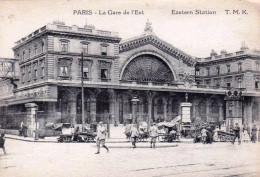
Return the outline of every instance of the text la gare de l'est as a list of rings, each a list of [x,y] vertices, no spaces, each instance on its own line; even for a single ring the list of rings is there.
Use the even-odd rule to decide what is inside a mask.
[[[144,15],[144,11],[142,10],[125,10],[121,11],[111,10],[99,10],[95,11],[91,10],[73,10],[73,15],[94,15],[92,14],[99,15]]]

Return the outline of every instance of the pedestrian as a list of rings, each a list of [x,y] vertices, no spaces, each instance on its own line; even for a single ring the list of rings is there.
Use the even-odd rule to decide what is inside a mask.
[[[206,142],[210,144],[212,144],[213,140],[213,135],[212,130],[210,126],[208,126],[207,129],[207,135]]]
[[[156,123],[153,123],[152,127],[150,128],[150,132],[149,130],[151,140],[150,144],[150,148],[155,148],[156,140],[158,136],[158,129],[156,125]]]
[[[234,129],[233,127],[234,134],[234,138],[232,142],[233,146],[237,137],[238,139],[239,146],[241,144],[240,133],[240,128],[238,124],[239,123],[236,123]]]
[[[103,148],[104,147],[107,151],[108,153],[109,151],[109,149],[105,146],[106,132],[106,128],[103,123],[104,122],[99,122],[97,129],[97,139],[96,143],[97,147],[97,152],[94,154],[100,154],[100,146],[101,144]]]
[[[217,128],[215,128],[213,137],[214,141],[218,141],[219,138],[218,133],[220,130],[218,126],[215,127]]]
[[[250,140],[250,138],[248,132],[248,128],[244,123],[243,129],[243,133],[242,138],[243,142],[247,142],[247,144]]]
[[[7,155],[5,148],[5,137],[4,139],[5,134],[3,133],[1,133],[0,138],[0,148],[2,148],[5,155]]]
[[[252,136],[251,139],[252,142],[255,143],[257,139],[257,129],[256,125],[254,125],[251,132],[252,135],[250,136]]]
[[[203,127],[201,131],[202,141],[203,144],[207,143],[206,142],[207,135],[207,131],[205,127]]]
[[[137,129],[137,125],[135,123],[132,127],[130,133],[131,131],[131,136],[132,144],[133,148],[136,148],[136,145],[137,139],[139,135],[139,133]]]

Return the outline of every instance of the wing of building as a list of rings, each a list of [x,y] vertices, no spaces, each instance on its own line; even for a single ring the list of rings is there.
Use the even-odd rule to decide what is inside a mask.
[[[18,127],[21,121],[30,121],[26,114],[28,107],[37,105],[40,112],[39,117],[40,127],[44,127],[48,123],[70,122],[76,124],[82,124],[81,67],[83,63],[84,97],[84,118],[87,123],[98,121],[123,123],[128,120],[145,121],[153,121],[162,120],[169,121],[181,115],[181,103],[187,101],[192,103],[191,114],[192,121],[217,122],[224,122],[230,118],[238,119],[247,124],[260,123],[260,52],[250,50],[244,45],[239,52],[231,53],[221,51],[220,55],[213,51],[209,58],[196,58],[189,55],[157,37],[152,31],[151,26],[147,25],[143,34],[132,39],[122,40],[116,32],[98,30],[93,26],[67,26],[63,23],[54,22],[35,31],[17,42],[13,49],[18,75],[14,77],[7,77],[3,73],[0,88],[2,122],[13,127]],[[83,62],[80,58],[83,52]],[[138,98],[135,103],[132,98]]]

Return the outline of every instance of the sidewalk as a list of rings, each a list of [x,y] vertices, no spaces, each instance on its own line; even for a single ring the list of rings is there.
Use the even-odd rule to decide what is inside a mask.
[[[23,141],[32,142],[50,143],[57,143],[57,140],[58,136],[54,137],[46,137],[43,139],[36,140],[32,137],[26,137],[26,138],[21,136],[6,134],[5,137],[7,139],[11,139]],[[121,144],[130,143],[130,141],[125,138],[108,138],[110,139],[106,139],[106,143],[117,143]],[[173,143],[163,142],[159,142],[156,144],[162,144],[166,145],[166,144],[183,143],[193,143],[193,140],[191,139],[180,139],[182,140],[171,142]],[[147,141],[139,142],[140,144],[145,143],[146,145],[149,141],[149,138]]]

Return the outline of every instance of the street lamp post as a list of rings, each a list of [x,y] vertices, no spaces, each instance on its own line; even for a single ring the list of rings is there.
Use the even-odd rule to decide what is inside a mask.
[[[82,103],[82,133],[84,130],[85,121],[84,114],[84,81],[83,76],[84,78],[83,67],[83,51],[81,54],[81,88],[82,94],[81,92],[82,98],[81,97]]]
[[[132,122],[133,124],[137,123],[137,119],[136,121],[137,117],[136,108],[137,104],[140,100],[136,97],[132,97],[134,98],[130,101],[133,103],[133,117]]]

